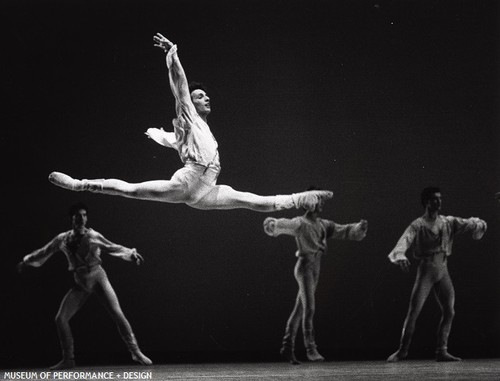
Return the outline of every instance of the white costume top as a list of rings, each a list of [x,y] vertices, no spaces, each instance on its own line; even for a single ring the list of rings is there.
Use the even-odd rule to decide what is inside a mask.
[[[179,60],[177,53],[177,47],[175,44],[169,51],[167,55],[167,66],[169,70],[170,85],[176,101],[176,108],[177,118],[173,120],[174,132],[167,132],[162,129],[150,128],[145,133],[151,138],[160,144],[177,150],[181,160],[184,164],[189,163],[196,163],[208,167],[213,167],[220,168],[218,145],[208,125],[199,115],[189,96],[181,96],[181,86],[186,86],[182,90],[188,93],[187,86],[187,80]]]
[[[361,228],[361,223],[342,224],[338,224],[333,221],[319,218],[317,218],[314,222],[304,216],[299,216],[292,219],[285,218],[275,219],[274,229],[270,231],[271,235],[276,236],[281,234],[285,234],[294,236],[296,241],[297,247],[296,256],[319,253],[326,254],[327,246],[327,239],[331,238],[335,239],[352,240],[361,241],[366,235],[366,230]]]
[[[71,240],[74,234],[73,229],[59,234],[44,246],[25,256],[23,260],[26,264],[34,267],[38,267],[42,265],[55,253],[59,251],[64,253],[68,262],[68,270],[72,271],[79,267],[85,266],[90,267],[101,264],[101,251],[128,261],[132,261],[132,256],[136,253],[136,249],[130,249],[107,240],[103,235],[96,231],[89,228],[82,237],[80,242],[77,247],[72,247]]]
[[[408,250],[412,251],[414,257],[418,259],[436,254],[442,252],[449,256],[452,252],[452,246],[455,235],[467,232],[472,230],[474,239],[480,239],[486,230],[487,226],[485,221],[475,217],[466,219],[458,217],[439,215],[433,223],[426,221],[425,217],[419,217],[410,224],[398,241],[395,247],[388,256],[391,262],[407,259],[406,254]]]

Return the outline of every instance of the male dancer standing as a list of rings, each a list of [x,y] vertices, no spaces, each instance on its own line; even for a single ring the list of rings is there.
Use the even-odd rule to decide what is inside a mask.
[[[403,327],[399,349],[388,358],[388,362],[396,362],[407,358],[409,346],[415,329],[416,321],[429,294],[432,290],[441,309],[442,315],[437,336],[436,361],[460,361],[461,359],[448,353],[447,348],[448,340],[454,315],[455,292],[447,265],[447,258],[451,255],[454,236],[466,232],[472,232],[472,238],[478,240],[483,236],[487,228],[486,222],[474,217],[466,219],[452,216],[444,216],[439,214],[442,204],[442,197],[440,189],[436,187],[426,187],[421,194],[421,202],[425,209],[424,215],[413,221],[403,234],[389,256],[391,262],[400,266],[405,273],[409,270],[410,262],[406,256],[406,252],[411,249],[415,258],[419,261],[417,273],[412,292],[408,311]]]
[[[73,338],[69,322],[74,315],[83,305],[92,293],[96,294],[108,311],[115,322],[120,334],[132,356],[133,360],[143,365],[149,365],[153,362],[141,352],[131,327],[122,310],[115,292],[109,281],[106,273],[101,266],[101,253],[104,252],[127,261],[134,262],[139,265],[145,260],[135,249],[131,249],[113,243],[96,231],[86,227],[88,219],[86,206],[82,202],[72,206],[69,212],[73,229],[59,234],[43,247],[25,256],[18,266],[18,270],[22,271],[25,266],[40,267],[55,253],[61,251],[65,254],[69,265],[69,270],[74,273],[75,284],[67,293],[61,303],[55,319],[62,352],[62,360],[51,368],[55,370],[75,367]]]
[[[295,340],[299,327],[302,322],[302,330],[306,354],[309,361],[323,361],[324,357],[317,351],[314,335],[313,319],[315,311],[315,294],[319,278],[321,256],[327,252],[327,239],[331,238],[336,239],[361,240],[366,236],[368,225],[366,219],[356,223],[342,225],[319,217],[323,207],[323,202],[319,202],[313,210],[306,211],[305,215],[289,219],[283,218],[277,219],[269,217],[264,220],[264,232],[273,237],[283,234],[294,236],[297,244],[297,262],[295,266],[294,273],[299,288],[295,304],[287,323],[280,353],[284,359],[295,365],[300,363],[295,356]]]
[[[175,172],[170,180],[157,180],[133,184],[117,179],[78,180],[59,172],[54,172],[49,175],[49,180],[56,185],[74,191],[89,191],[131,198],[172,203],[184,203],[196,209],[226,209],[243,208],[263,212],[269,212],[296,207],[311,209],[321,200],[333,198],[332,191],[310,191],[290,195],[262,196],[247,192],[238,191],[227,185],[215,185],[221,169],[217,143],[208,125],[208,116],[211,111],[210,100],[204,88],[197,84],[190,87],[177,53],[177,46],[159,33],[153,37],[156,46],[167,53],[166,57],[170,86],[176,101],[177,118],[173,120],[174,132],[169,134],[162,129],[150,128],[145,134],[160,144],[177,150],[185,167]]]

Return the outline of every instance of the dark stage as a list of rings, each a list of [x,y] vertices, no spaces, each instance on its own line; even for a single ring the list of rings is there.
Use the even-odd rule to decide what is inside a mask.
[[[61,355],[54,319],[63,297],[74,282],[63,253],[54,254],[43,266],[16,273],[17,262],[71,227],[67,212],[70,205],[82,200],[89,206],[89,225],[113,242],[136,249],[146,261],[140,266],[103,254],[103,266],[144,353],[162,364],[147,368],[128,366],[129,356],[112,319],[94,297],[71,319],[78,369],[94,370],[112,362],[115,372],[152,369],[154,379],[366,379],[476,380],[500,379],[498,360],[483,360],[500,358],[500,204],[493,195],[500,190],[500,2],[491,0],[422,1],[380,0],[3,0],[0,5],[2,13],[2,131],[0,135],[2,179],[2,264],[0,268],[0,369],[38,369],[58,362]],[[171,131],[176,106],[169,85],[164,53],[152,44],[157,31],[175,42],[188,79],[205,83],[211,100],[209,126],[218,142],[222,169],[217,183],[261,195],[290,194],[315,186],[334,191],[334,198],[326,203],[321,217],[343,224],[366,219],[370,227],[363,241],[330,240],[321,264],[314,319],[317,345],[330,362],[295,367],[277,362],[276,357],[244,357],[238,353],[277,353],[298,291],[294,273],[296,244],[291,236],[268,237],[262,228],[265,217],[292,218],[304,212],[296,209],[263,214],[244,209],[221,211],[200,210],[181,205],[60,189],[46,180],[52,171],[60,171],[78,178],[115,178],[133,182],[168,179],[182,166],[178,153],[157,144],[143,134],[151,126]],[[408,362],[389,366],[383,360],[397,349],[416,273],[415,260],[407,275],[386,258],[407,226],[424,212],[419,198],[421,190],[428,185],[440,186],[443,198],[442,215],[483,218],[489,226],[485,236],[476,242],[468,233],[456,237],[448,264],[455,291],[455,316],[449,342],[449,351],[468,360],[458,364],[438,364],[426,358],[434,353],[440,310],[433,296],[427,300],[417,323]],[[298,353],[304,349],[300,332],[297,341]]]

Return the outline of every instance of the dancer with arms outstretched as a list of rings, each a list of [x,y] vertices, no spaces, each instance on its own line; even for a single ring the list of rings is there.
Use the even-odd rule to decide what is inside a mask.
[[[294,307],[287,322],[280,353],[283,359],[295,365],[300,364],[295,355],[295,341],[299,328],[302,327],[303,338],[308,361],[323,361],[324,357],[317,350],[314,334],[313,320],[316,306],[315,295],[319,279],[321,258],[327,251],[327,240],[331,238],[336,239],[361,241],[366,235],[369,223],[364,219],[356,223],[346,224],[338,224],[333,221],[320,218],[319,215],[323,208],[323,200],[312,210],[307,211],[304,215],[290,219],[282,218],[278,219],[269,217],[264,220],[264,230],[266,234],[275,237],[282,234],[294,236],[297,244],[297,261],[295,266],[294,273],[299,288]]]
[[[432,290],[441,311],[441,318],[437,336],[436,353],[436,361],[460,361],[461,359],[450,354],[447,349],[449,336],[454,316],[455,291],[447,266],[447,261],[452,252],[453,239],[458,234],[471,232],[473,239],[479,240],[484,234],[487,228],[486,222],[476,217],[466,219],[458,217],[440,215],[442,203],[442,197],[440,189],[436,187],[426,187],[421,194],[421,201],[425,211],[424,215],[413,221],[405,231],[388,257],[391,262],[399,266],[405,272],[409,272],[410,262],[406,255],[408,251],[412,252],[415,259],[419,261],[416,277],[410,299],[409,308],[405,319],[401,336],[399,349],[387,358],[387,362],[399,362],[407,357],[410,344],[414,332],[417,319],[427,298]]]
[[[72,226],[71,230],[59,234],[44,246],[25,256],[17,266],[20,273],[27,267],[41,267],[54,253],[63,252],[67,258],[69,271],[73,272],[75,284],[66,294],[61,303],[55,319],[62,352],[62,360],[51,368],[55,370],[72,368],[75,366],[73,337],[69,323],[71,318],[80,310],[91,294],[96,294],[115,322],[119,332],[129,351],[133,360],[143,365],[149,365],[153,362],[141,352],[131,326],[121,308],[115,292],[102,266],[101,253],[105,253],[139,265],[143,263],[144,259],[137,251],[111,242],[98,232],[86,226],[88,221],[87,208],[83,203],[77,203],[71,207],[69,212]]]
[[[56,185],[74,191],[88,191],[131,198],[172,203],[184,203],[196,209],[228,209],[243,208],[261,212],[271,212],[284,209],[297,208],[314,209],[317,203],[333,197],[332,191],[310,191],[287,195],[264,196],[238,191],[227,185],[215,185],[221,169],[219,158],[218,145],[208,125],[208,116],[211,112],[210,99],[202,85],[196,84],[190,87],[177,53],[177,46],[159,33],[153,37],[156,46],[166,52],[166,62],[168,70],[170,86],[176,101],[176,111],[177,117],[173,120],[174,132],[166,132],[162,129],[151,128],[145,133],[156,142],[170,148],[177,150],[184,166],[173,175],[170,180],[159,180],[136,183],[130,183],[116,179],[108,179],[78,180],[59,172],[54,172],[49,175],[49,180]]]

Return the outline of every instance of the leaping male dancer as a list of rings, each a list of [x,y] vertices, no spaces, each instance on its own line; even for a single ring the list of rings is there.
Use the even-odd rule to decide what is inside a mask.
[[[204,88],[198,83],[190,87],[177,53],[177,46],[158,33],[153,38],[155,47],[165,50],[170,86],[176,101],[176,110],[177,118],[173,119],[174,132],[166,133],[163,129],[149,128],[145,134],[160,144],[177,150],[184,167],[175,172],[170,180],[157,180],[131,184],[119,179],[106,179],[78,180],[59,172],[52,172],[49,176],[49,181],[60,187],[75,191],[88,191],[137,199],[174,203],[184,203],[196,209],[227,209],[244,208],[261,212],[271,212],[284,209],[299,208],[313,210],[319,202],[333,197],[333,192],[315,190],[288,195],[262,196],[247,192],[238,191],[227,185],[215,185],[221,169],[217,143],[207,123],[207,119],[211,110],[209,98]]]

